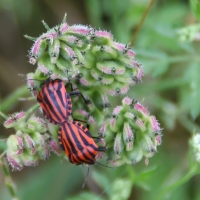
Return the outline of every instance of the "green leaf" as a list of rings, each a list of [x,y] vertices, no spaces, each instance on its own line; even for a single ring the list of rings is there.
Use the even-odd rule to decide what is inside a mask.
[[[111,184],[111,183],[107,176],[103,175],[103,174],[96,171],[93,171],[92,174],[92,176],[97,184],[99,184],[100,187],[104,189],[104,192],[110,196],[111,196],[112,192],[109,188]]]
[[[143,64],[143,68],[145,73],[151,73],[152,76],[155,77],[159,76],[163,74],[168,70],[169,64],[169,60],[168,56],[164,52],[151,49],[147,49],[149,50],[138,50],[136,51],[138,55],[139,58],[138,58]]]
[[[190,2],[191,8],[195,16],[199,21],[200,19],[200,1],[198,0],[190,0]]]
[[[84,200],[90,200],[94,199],[103,200],[103,198],[99,195],[98,197],[96,194],[85,192],[81,193],[82,194],[75,196],[77,197],[70,197],[65,199],[68,200],[81,200],[79,199]]]
[[[200,84],[200,78],[199,67],[199,63],[197,62],[193,62],[189,67],[187,71],[186,70],[185,78],[187,79],[189,86],[188,90],[186,91],[185,92],[186,95],[185,96],[188,107],[190,111],[191,116],[195,119],[199,114],[200,112],[200,90],[199,92]]]
[[[0,139],[0,150],[1,152],[6,150],[7,144],[6,146],[6,141],[1,141]]]
[[[130,196],[133,183],[133,182],[127,179],[118,179],[116,180],[115,180],[112,186],[112,191],[113,189],[112,195],[110,199],[113,200],[119,200],[117,199],[123,200],[127,200],[129,197]]]

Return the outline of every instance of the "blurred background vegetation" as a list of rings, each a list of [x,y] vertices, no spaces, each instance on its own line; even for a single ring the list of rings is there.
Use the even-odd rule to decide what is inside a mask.
[[[143,64],[144,73],[143,82],[133,88],[129,96],[137,99],[148,108],[151,113],[157,117],[163,129],[163,141],[154,157],[150,159],[149,166],[144,165],[144,160],[133,166],[121,166],[115,170],[95,165],[90,168],[90,173],[85,188],[81,189],[88,167],[73,165],[52,154],[49,160],[39,162],[38,167],[26,167],[20,172],[10,172],[16,185],[19,198],[23,200],[38,200],[99,199],[124,200],[128,199],[141,200],[160,200],[164,199],[177,200],[200,200],[200,194],[199,187],[200,183],[199,168],[191,160],[192,154],[188,143],[192,133],[200,131],[199,125],[200,119],[199,115],[200,107],[200,61],[199,57],[200,49],[199,42],[195,41],[180,41],[176,30],[189,25],[198,23],[198,16],[193,13],[188,0],[156,0],[153,5],[132,48],[137,52],[136,59]],[[16,93],[18,97],[28,96],[28,90],[22,87],[25,83],[19,74],[25,74],[34,71],[34,66],[30,65],[27,57],[28,51],[32,45],[32,42],[24,38],[25,34],[35,37],[46,31],[41,22],[44,18],[50,27],[60,23],[66,12],[68,25],[77,24],[90,24],[94,27],[108,30],[112,32],[117,42],[129,43],[136,28],[150,0],[59,0],[55,1],[45,0],[36,0],[32,1],[22,0],[0,0],[0,101],[1,111],[7,114],[22,110],[27,110],[33,102],[25,102],[14,99],[9,99],[9,95]],[[7,200],[12,199],[5,185],[3,173],[0,169],[0,200]],[[0,124],[0,139],[7,138],[13,130],[6,130]],[[6,145],[0,141],[0,151]]]

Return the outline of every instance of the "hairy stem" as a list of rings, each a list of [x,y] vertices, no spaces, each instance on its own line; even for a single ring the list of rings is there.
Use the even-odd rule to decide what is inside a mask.
[[[195,132],[199,132],[200,131],[200,127],[195,123],[191,120],[186,117],[184,116],[186,115],[182,115],[179,119],[179,121],[182,125],[184,127],[190,132],[192,131]]]
[[[5,158],[1,158],[0,160],[0,164],[2,167],[5,178],[5,183],[11,195],[12,199],[13,200],[19,200],[18,196],[17,198],[16,190],[15,186],[11,178],[9,169],[7,163],[6,159]]]
[[[39,104],[36,104],[34,105],[26,111],[26,117],[27,117],[35,111],[35,110],[39,108]]]
[[[4,118],[5,119],[7,119],[7,117],[4,113],[0,111],[0,116]]]
[[[19,88],[10,95],[5,99],[3,100],[5,101],[1,102],[1,104],[0,108],[1,112],[6,112],[12,108],[12,106],[16,104],[18,99],[19,98],[28,94],[29,92],[27,88],[27,85],[26,85],[24,86],[23,86]]]
[[[130,43],[130,46],[134,46],[133,45],[140,30],[144,22],[146,17],[154,2],[154,0],[150,0],[149,4],[145,11],[144,12],[142,17],[136,28],[136,30],[132,36]]]
[[[157,198],[156,199],[156,200],[160,200],[164,199],[166,195],[170,193],[170,192],[174,190],[181,185],[182,185],[188,181],[194,176],[200,173],[200,171],[198,169],[198,163],[194,163],[193,166],[191,166],[188,172],[183,176],[179,179],[177,180],[173,183],[169,185],[169,186],[162,190],[161,191]]]

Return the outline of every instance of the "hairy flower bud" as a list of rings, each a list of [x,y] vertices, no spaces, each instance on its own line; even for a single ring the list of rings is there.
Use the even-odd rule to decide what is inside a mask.
[[[51,141],[50,139],[49,146],[51,147],[52,151],[58,155],[62,154],[61,153],[60,147],[59,146],[56,141],[52,139]]]
[[[6,150],[7,154],[7,159],[9,163],[13,169],[20,170],[25,166],[36,166],[38,163],[40,159],[45,159],[49,157],[50,153],[49,146],[50,146],[48,141],[50,137],[47,133],[43,133],[48,130],[47,129],[46,124],[44,120],[38,117],[31,116],[29,119],[26,119],[26,113],[24,112],[20,112],[13,115],[10,118],[4,122],[5,127],[9,128],[12,127],[16,130],[17,130],[15,135],[10,135],[6,141],[7,145],[7,149]]]
[[[43,22],[43,23],[47,29],[47,32],[38,37],[32,47],[30,53],[30,62],[33,64],[37,63],[37,68],[33,76],[36,81],[29,80],[28,84],[33,95],[36,96],[40,88],[38,85],[39,80],[44,81],[44,78],[59,79],[65,81],[69,81],[77,86],[80,92],[84,93],[92,102],[86,109],[90,111],[95,121],[102,122],[103,118],[98,111],[108,112],[108,107],[110,106],[109,101],[107,96],[114,96],[125,95],[132,86],[140,82],[143,75],[141,66],[135,59],[135,52],[127,45],[116,42],[115,41],[112,34],[104,30],[96,30],[89,26],[79,25],[75,25],[69,26],[66,21],[66,15],[61,24],[51,29]],[[80,102],[76,102],[78,106],[74,106],[74,108],[81,108]],[[96,91],[98,91],[98,95],[104,98],[97,98]],[[46,48],[44,52],[44,47]]]
[[[6,144],[7,142],[7,146],[10,152],[11,153],[17,155],[21,154],[23,151],[24,145],[23,140],[20,136],[16,135],[10,135],[8,138]]]
[[[140,161],[143,157],[148,158],[152,157],[156,151],[157,146],[161,144],[161,136],[160,134],[161,130],[158,122],[155,117],[150,115],[147,109],[136,101],[127,97],[122,100],[122,105],[116,107],[113,111],[112,117],[108,120],[104,122],[100,129],[99,135],[104,137],[105,142],[107,146],[105,154],[112,165],[117,166],[125,163],[130,164],[135,163]]]
[[[27,120],[27,124],[32,125],[34,127],[34,131],[37,131],[42,133],[43,132],[47,131],[46,124],[46,123],[42,118],[36,117],[31,117]]]
[[[25,112],[22,111],[20,112],[15,113],[8,118],[4,123],[4,126],[7,128],[15,127],[17,125],[25,119]]]
[[[23,167],[23,165],[21,160],[18,156],[11,154],[13,153],[9,151],[8,150],[6,154],[8,162],[11,166],[13,170],[19,170],[20,171]]]

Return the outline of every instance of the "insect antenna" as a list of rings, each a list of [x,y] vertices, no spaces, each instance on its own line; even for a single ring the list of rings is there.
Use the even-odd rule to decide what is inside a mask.
[[[88,168],[85,180],[82,186],[82,188],[84,188],[87,181],[87,180],[89,173],[90,166],[89,164]]]
[[[96,161],[96,163],[102,166],[113,169],[117,169],[103,164]]]

